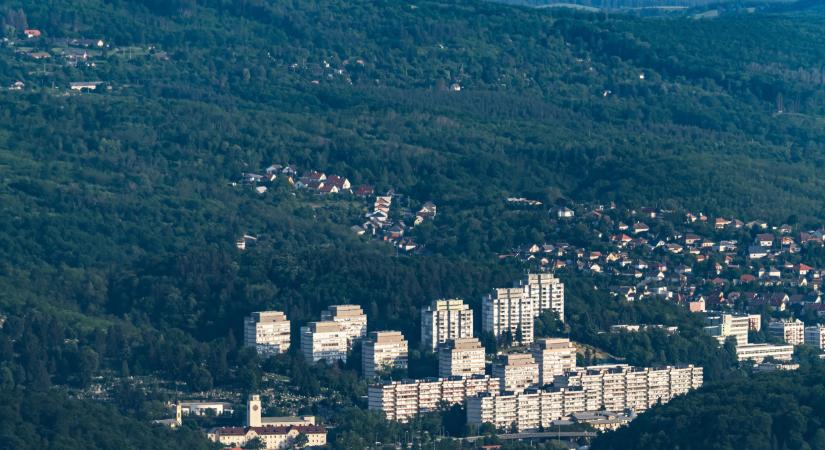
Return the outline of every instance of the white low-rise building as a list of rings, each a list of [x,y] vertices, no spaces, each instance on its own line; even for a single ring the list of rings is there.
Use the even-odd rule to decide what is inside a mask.
[[[765,362],[754,365],[753,370],[755,372],[764,372],[787,371],[799,370],[799,364],[795,363],[783,363],[769,362]]]
[[[787,361],[792,359],[794,349],[793,345],[777,345],[759,343],[753,344],[737,345],[736,349],[737,357],[739,361],[751,360],[758,363],[769,357],[779,360]]]
[[[232,414],[234,410],[231,403],[225,402],[197,401],[182,401],[178,403],[180,407],[183,415],[208,416],[206,415],[220,416],[226,414]]]

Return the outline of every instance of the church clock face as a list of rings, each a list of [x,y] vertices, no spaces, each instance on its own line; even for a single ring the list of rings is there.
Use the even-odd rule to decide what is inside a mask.
[[[253,405],[252,408],[253,411],[257,411],[259,409],[258,405]]]

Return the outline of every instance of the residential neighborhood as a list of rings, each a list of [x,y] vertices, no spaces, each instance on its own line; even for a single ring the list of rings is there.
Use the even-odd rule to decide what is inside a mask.
[[[797,314],[825,315],[820,293],[825,265],[816,266],[815,261],[825,261],[820,257],[825,241],[825,229],[808,230],[787,224],[769,225],[763,221],[717,218],[710,220],[702,213],[679,213],[651,208],[623,210],[614,206],[580,206],[575,217],[570,213],[558,218],[585,227],[590,234],[584,238],[593,243],[591,247],[575,246],[565,242],[539,242],[501,254],[500,258],[515,258],[553,269],[564,269],[592,275],[597,282],[606,286],[615,297],[622,301],[632,301],[650,297],[670,301],[696,312],[721,309],[740,312],[791,311]]]
[[[316,170],[299,171],[295,164],[272,164],[259,173],[243,172],[239,180],[231,184],[235,186],[250,186],[255,193],[263,195],[276,183],[285,183],[297,192],[332,198],[339,196],[364,202],[366,211],[357,223],[349,227],[356,236],[365,236],[372,239],[389,243],[397,250],[399,255],[408,255],[421,253],[425,247],[415,239],[414,228],[435,219],[438,211],[436,204],[431,201],[419,202],[390,189],[382,195],[376,195],[374,186],[367,184],[354,186],[346,176],[330,174]],[[246,238],[243,244],[239,238],[237,246],[243,250],[251,240]]]
[[[123,46],[113,45],[104,38],[99,36],[81,37],[54,37],[37,28],[28,28],[19,33],[5,37],[0,40],[0,51],[7,51],[23,65],[31,69],[27,78],[11,81],[5,88],[10,91],[44,90],[48,89],[78,94],[112,89],[111,83],[101,79],[99,73],[108,68],[113,60],[137,60],[147,59],[157,61],[168,61],[168,55],[154,46]],[[68,82],[55,82],[55,72],[65,72],[77,77]]]

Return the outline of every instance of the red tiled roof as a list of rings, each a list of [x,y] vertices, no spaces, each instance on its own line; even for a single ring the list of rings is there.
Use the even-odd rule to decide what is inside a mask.
[[[337,186],[340,189],[342,189],[346,180],[346,178],[337,176],[338,175],[331,175],[327,177],[327,183]]]
[[[260,435],[283,435],[287,434],[294,429],[300,433],[311,434],[315,434],[326,433],[326,428],[322,426],[312,425],[307,425],[303,426],[299,425],[291,426],[270,426],[252,427],[221,427],[216,429],[215,431],[224,436],[241,436],[245,435],[251,430]]]

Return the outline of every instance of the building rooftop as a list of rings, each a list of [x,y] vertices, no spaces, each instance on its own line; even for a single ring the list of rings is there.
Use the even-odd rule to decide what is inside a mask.
[[[306,329],[313,333],[330,332],[338,332],[342,331],[341,326],[337,322],[331,321],[320,321],[318,322],[311,322],[307,324]]]
[[[511,354],[500,355],[498,358],[497,364],[501,365],[512,366],[525,366],[535,364],[535,361],[532,355],[528,353],[515,353]]]
[[[459,350],[482,349],[481,344],[477,338],[472,337],[468,338],[448,339],[442,346],[443,348],[451,350],[454,349]]]
[[[241,436],[246,435],[249,431],[253,431],[259,435],[285,435],[294,429],[300,433],[313,434],[326,433],[326,428],[321,426],[311,425],[304,426],[297,425],[293,426],[288,426],[284,427],[280,426],[242,427],[222,427],[211,430],[224,436]]]
[[[254,320],[260,323],[266,322],[271,323],[278,322],[282,322],[287,320],[285,313],[280,311],[262,311],[258,312],[254,312],[250,315]]]
[[[370,333],[368,340],[375,343],[387,344],[392,343],[402,343],[406,342],[406,341],[403,335],[400,331],[374,331]]]

